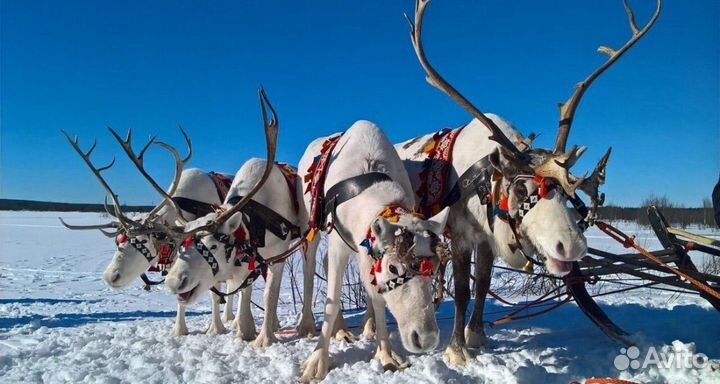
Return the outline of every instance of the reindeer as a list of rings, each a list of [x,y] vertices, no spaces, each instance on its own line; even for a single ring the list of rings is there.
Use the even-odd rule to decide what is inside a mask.
[[[192,143],[186,132],[181,127],[181,132],[187,145],[188,155],[182,159],[175,148],[157,140],[154,136],[144,145],[137,155],[132,148],[132,129],[124,140],[111,127],[109,129],[112,134],[141,173],[161,195],[170,197],[155,207],[148,213],[129,218],[123,211],[118,201],[118,197],[101,174],[114,165],[114,159],[106,166],[98,168],[92,163],[91,156],[96,147],[96,142],[87,152],[80,149],[78,137],[71,139],[67,133],[63,132],[69,143],[84,161],[114,202],[112,210],[105,205],[106,211],[117,219],[111,223],[96,225],[70,225],[61,219],[62,224],[70,229],[77,230],[98,229],[105,235],[115,239],[117,249],[110,263],[103,274],[103,278],[110,287],[118,289],[126,287],[140,276],[148,287],[162,282],[151,282],[144,273],[152,265],[158,264],[162,255],[165,263],[171,263],[176,254],[177,246],[163,229],[166,224],[193,219],[201,212],[206,211],[213,205],[221,204],[220,193],[214,179],[215,173],[207,173],[198,169],[182,170],[192,157]],[[144,155],[152,144],[165,149],[175,158],[176,172],[170,188],[166,193],[144,169]],[[219,317],[219,302],[214,297],[212,322],[206,333],[215,334],[226,332]],[[184,306],[178,305],[177,315],[175,325],[170,333],[175,336],[184,335],[188,333],[184,315]],[[225,316],[227,320],[232,320],[232,300],[228,300],[226,304]],[[112,233],[104,229],[116,229]]]
[[[430,277],[442,258],[447,256],[447,245],[440,240],[448,213],[448,209],[425,221],[412,212],[415,203],[408,176],[399,157],[383,132],[370,121],[358,121],[339,138],[328,159],[323,188],[316,188],[324,197],[326,213],[333,218],[329,221],[320,214],[320,228],[333,228],[328,231],[328,288],[324,322],[316,349],[304,365],[303,382],[325,378],[330,367],[329,342],[340,307],[340,295],[343,273],[351,255],[356,252],[363,282],[375,312],[377,352],[375,356],[386,369],[399,369],[408,365],[390,346],[385,316],[385,306],[389,308],[398,322],[402,343],[408,351],[418,353],[434,349],[440,339],[431,296]],[[320,138],[311,143],[299,163],[299,174],[307,174],[328,138]],[[307,193],[304,197],[305,208],[312,213],[317,201]],[[308,259],[317,245],[320,236],[309,236]],[[309,188],[311,181],[305,177],[302,190]],[[307,233],[317,229],[308,224]]]
[[[178,233],[173,236],[186,238],[178,258],[167,274],[166,285],[169,290],[177,295],[178,302],[184,305],[192,305],[203,292],[221,281],[232,280],[238,289],[246,289],[249,296],[252,282],[267,271],[267,282],[264,296],[265,302],[265,317],[260,334],[255,338],[254,321],[251,316],[239,320],[238,336],[246,340],[256,339],[253,344],[256,348],[266,347],[277,341],[274,332],[278,327],[277,308],[281,280],[285,260],[302,242],[294,240],[299,237],[298,212],[294,202],[296,195],[296,187],[288,182],[281,167],[273,163],[277,144],[277,131],[279,123],[274,109],[261,88],[260,99],[268,146],[268,160],[252,159],[246,162],[237,173],[224,203],[217,211],[199,218],[173,230]],[[272,114],[271,120],[267,119],[266,104]]]
[[[624,2],[633,36],[619,51],[601,46],[598,51],[609,56],[605,63],[577,85],[575,93],[560,108],[560,125],[554,150],[531,149],[533,134],[526,139],[513,127],[497,115],[484,114],[441,77],[427,60],[421,40],[423,14],[430,0],[417,0],[414,22],[409,19],[412,43],[429,84],[445,93],[475,117],[458,135],[452,150],[452,162],[447,180],[449,185],[456,185],[463,192],[449,207],[448,227],[452,243],[452,262],[454,279],[456,311],[453,334],[446,351],[447,359],[454,364],[463,364],[471,358],[467,348],[477,348],[487,345],[483,324],[483,308],[490,281],[494,256],[498,255],[514,268],[527,268],[540,263],[552,274],[562,277],[570,272],[574,262],[585,255],[587,247],[583,230],[594,221],[597,206],[603,204],[604,196],[597,191],[605,180],[605,172],[610,150],[601,159],[590,177],[575,177],[569,170],[586,150],[575,146],[566,152],[566,144],[575,112],[583,95],[594,80],[618,60],[631,47],[648,32],[658,18],[661,8],[661,0],[657,0],[657,8],[647,25],[640,29],[628,4]],[[422,149],[433,137],[427,134],[397,145],[396,149],[406,164],[414,192],[418,190],[421,164],[425,157]],[[475,303],[469,323],[465,328],[465,315],[470,296],[470,261],[473,250],[476,255],[475,275]],[[578,189],[590,196],[592,204],[589,210],[575,193]],[[576,222],[574,210],[578,211],[583,220]],[[573,211],[567,207],[568,200],[574,206]]]

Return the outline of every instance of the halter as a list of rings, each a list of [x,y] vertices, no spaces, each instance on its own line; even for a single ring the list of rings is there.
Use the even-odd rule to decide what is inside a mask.
[[[175,242],[164,233],[160,232],[155,232],[150,234],[150,239],[153,240],[153,244],[161,260],[157,263],[163,265],[172,264],[172,255],[175,248]],[[130,237],[125,234],[120,234],[116,239],[116,243],[119,249],[121,245],[127,242],[144,257],[150,264],[156,256],[146,247],[147,240],[141,240],[134,236]]]
[[[432,257],[422,257],[417,272],[413,271],[407,263],[401,263],[405,266],[405,270],[401,275],[397,270],[395,266],[389,265],[389,272],[397,276],[389,280],[384,287],[378,286],[378,293],[382,294],[394,289],[406,283],[415,276],[420,275],[428,278],[432,275],[434,268],[432,263],[428,260]],[[375,251],[373,245],[376,239],[372,233],[371,229],[368,229],[365,239],[359,245],[367,249],[369,255],[375,260],[370,273],[372,277],[371,284],[377,286],[376,273],[382,272],[382,260],[385,254],[385,251]],[[392,223],[397,223],[402,214],[410,214],[417,217],[423,216],[421,214],[409,212],[397,205],[393,205],[384,209],[378,216]],[[403,228],[396,233],[395,238],[403,238],[407,241],[409,236],[411,243],[413,234]],[[433,236],[432,243],[432,248],[439,240],[435,234],[430,234]]]
[[[509,243],[510,250],[519,250],[528,262],[540,266],[544,266],[544,261],[538,260],[532,257],[525,252],[519,241],[522,237],[518,232],[517,228],[529,211],[537,205],[541,199],[547,198],[548,193],[552,190],[562,194],[560,189],[555,188],[555,184],[549,179],[534,175],[523,174],[515,176],[511,181],[506,189],[506,193],[502,195],[499,203],[495,210],[495,214],[502,220],[508,223],[515,238],[515,243]],[[538,187],[533,193],[528,194],[524,200],[518,204],[517,215],[511,216],[509,212],[509,200],[510,190],[517,182],[532,179]]]
[[[200,236],[196,235],[187,238],[184,242],[181,248],[182,251],[187,251],[188,248],[193,247],[203,258],[208,264],[212,271],[214,277],[219,272],[219,266],[214,254],[200,239]],[[232,255],[233,244],[229,242],[230,236],[219,233],[211,235],[223,245],[227,263]]]

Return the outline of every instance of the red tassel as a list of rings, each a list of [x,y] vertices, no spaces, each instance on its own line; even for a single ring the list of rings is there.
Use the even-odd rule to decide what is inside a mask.
[[[499,203],[499,209],[503,211],[509,211],[509,204],[507,196],[504,195],[503,194]]]
[[[534,180],[539,187],[539,194],[541,198],[546,198],[550,185],[549,181],[542,177],[536,175],[534,179]]]
[[[254,257],[251,257],[250,259],[249,257],[248,268],[250,272],[254,271],[256,267],[255,266],[255,261]]]
[[[375,268],[374,269],[376,273],[381,273],[382,271],[382,259],[378,259],[375,264]]]
[[[123,234],[120,234],[117,239],[118,243],[118,244],[122,244],[128,241],[128,239],[127,235]]]
[[[169,244],[165,244],[161,247],[160,252],[160,256],[162,257],[168,257],[171,251],[171,246],[170,248]]]
[[[429,260],[425,259],[421,262],[420,267],[420,272],[426,277],[430,277],[431,274],[433,270],[433,265]]]
[[[192,237],[187,237],[184,242],[183,244],[185,247],[189,247],[193,246],[194,242],[194,238]]]

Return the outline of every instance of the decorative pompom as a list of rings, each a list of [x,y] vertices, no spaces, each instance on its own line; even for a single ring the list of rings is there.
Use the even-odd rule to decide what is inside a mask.
[[[508,197],[503,194],[500,200],[499,205],[499,209],[503,211],[509,211],[509,201]]]
[[[123,234],[120,234],[117,238],[118,244],[122,244],[128,241],[128,239],[127,235]]]
[[[194,242],[194,237],[190,236],[185,239],[182,246],[189,247],[193,246]]]

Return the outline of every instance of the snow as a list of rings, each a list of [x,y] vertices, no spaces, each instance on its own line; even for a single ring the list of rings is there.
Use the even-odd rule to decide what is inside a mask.
[[[120,292],[107,288],[100,277],[114,250],[114,243],[95,231],[68,231],[56,219],[61,215],[73,223],[99,223],[108,219],[99,214],[38,212],[0,212],[0,383],[79,383],[180,383],[297,383],[303,362],[315,348],[317,339],[298,339],[288,332],[279,334],[281,342],[259,351],[230,333],[217,336],[204,335],[209,321],[209,299],[188,309],[189,336],[169,337],[175,314],[175,298],[161,289],[144,292],[141,281]],[[374,342],[361,339],[355,343],[331,342],[332,369],[325,383],[394,383],[563,383],[595,377],[610,377],[641,382],[676,383],[720,383],[720,368],[651,367],[620,372],[612,364],[621,347],[604,336],[571,302],[546,315],[487,330],[491,346],[475,353],[475,360],[462,367],[450,366],[442,356],[452,330],[453,302],[445,302],[438,313],[441,335],[440,348],[427,355],[405,355],[413,365],[401,372],[385,372],[373,358]],[[629,332],[642,352],[652,347],[674,359],[700,352],[717,361],[720,356],[720,315],[699,297],[668,292],[641,290],[600,297],[599,301],[612,320]],[[278,313],[284,330],[292,329],[301,306],[293,306],[289,280],[286,276]],[[590,247],[621,253],[623,249],[593,228],[587,234]],[[659,247],[650,230],[622,223],[623,230],[637,235],[640,243],[650,249]],[[487,321],[500,317],[507,307],[489,299],[485,309]],[[346,315],[350,326],[358,326],[363,313],[350,313]],[[392,340],[397,350],[403,351],[394,324]],[[253,301],[262,304],[262,286],[256,288]],[[262,322],[262,311],[253,308],[257,325]],[[316,313],[322,308],[322,300],[317,300]],[[702,262],[699,255],[693,255],[695,262]]]

